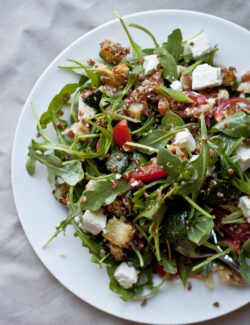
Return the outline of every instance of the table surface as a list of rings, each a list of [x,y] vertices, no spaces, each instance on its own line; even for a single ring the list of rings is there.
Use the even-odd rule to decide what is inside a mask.
[[[12,143],[17,122],[26,98],[39,76],[53,59],[67,46],[73,41],[91,29],[114,18],[110,9],[116,8],[122,16],[139,11],[155,9],[184,9],[204,12],[216,15],[232,21],[250,30],[250,2],[246,0],[202,0],[159,0],[123,1],[107,0],[101,2],[97,0],[46,0],[40,1],[28,0],[24,1],[14,0],[0,2],[0,39],[1,49],[0,72],[1,101],[0,138],[0,177],[1,181],[0,194],[1,217],[0,236],[0,324],[73,324],[115,324],[124,325],[133,323],[122,320],[99,311],[76,297],[63,287],[47,270],[36,256],[28,242],[21,227],[15,207],[11,186],[10,163]],[[199,324],[228,325],[246,325],[250,318],[250,309],[248,305],[230,314],[212,321],[204,322]],[[233,300],[241,297],[232,297]]]

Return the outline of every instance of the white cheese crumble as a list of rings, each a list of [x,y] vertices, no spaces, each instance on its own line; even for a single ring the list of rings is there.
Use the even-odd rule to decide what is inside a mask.
[[[105,228],[107,220],[107,217],[103,214],[103,210],[101,208],[100,210],[93,212],[95,211],[86,210],[84,214],[83,215],[83,222],[82,229],[94,235],[96,235],[100,233]]]
[[[116,180],[118,180],[122,178],[122,175],[118,173],[118,174],[115,175]]]
[[[149,75],[157,69],[160,63],[157,54],[152,54],[154,55],[150,55],[143,57],[144,60],[143,65],[145,72],[146,75]]]
[[[237,149],[236,150],[236,155],[239,156],[240,160],[239,158],[238,162],[243,172],[249,168],[250,168],[250,147],[247,147],[243,145],[239,145]]]
[[[95,115],[95,111],[94,108],[91,107],[84,103],[82,99],[81,94],[79,96],[78,104],[79,120],[88,120],[91,116]]]
[[[206,64],[202,64],[195,68],[192,74],[192,89],[196,90],[200,90],[205,88],[209,88],[221,85],[222,81],[221,68],[212,67],[211,65]]]
[[[240,197],[238,206],[242,211],[243,215],[246,219],[249,224],[250,222],[250,198],[247,196],[244,196]]]
[[[175,81],[174,82],[170,84],[170,86],[173,90],[182,91],[183,90],[182,87],[181,82],[177,80]]]
[[[137,281],[138,276],[137,271],[134,266],[129,266],[128,263],[124,262],[122,262],[116,269],[114,273],[114,276],[121,286],[127,289],[132,287]]]
[[[194,58],[198,58],[208,53],[212,50],[212,47],[211,43],[204,33],[202,33],[200,34],[188,41],[189,48]]]
[[[77,215],[74,219],[75,222],[78,223],[80,222],[80,217],[78,216]]]
[[[191,151],[194,151],[196,147],[196,143],[194,138],[188,129],[183,130],[185,131],[178,132],[175,136],[175,138],[174,143],[178,145],[182,148],[184,148]]]

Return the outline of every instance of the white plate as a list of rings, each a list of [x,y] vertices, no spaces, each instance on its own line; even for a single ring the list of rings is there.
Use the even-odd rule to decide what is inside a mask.
[[[68,58],[80,59],[97,56],[100,42],[105,39],[109,39],[120,42],[124,45],[129,45],[127,38],[119,22],[115,20],[103,25],[86,34],[66,49],[52,62],[39,79],[32,90],[24,106],[17,128],[14,143],[12,159],[12,178],[13,188],[17,210],[24,230],[34,250],[44,264],[55,277],[74,294],[90,304],[108,313],[127,319],[144,323],[169,324],[192,323],[209,319],[222,315],[238,308],[249,302],[250,288],[236,288],[218,282],[214,290],[207,289],[203,282],[192,280],[193,287],[191,291],[184,290],[180,282],[171,282],[165,285],[156,296],[149,301],[146,307],[142,308],[139,302],[124,302],[108,288],[108,278],[104,269],[100,270],[97,265],[90,262],[90,256],[86,248],[82,248],[79,240],[74,238],[72,229],[68,228],[66,236],[60,235],[45,249],[40,248],[53,233],[55,228],[66,215],[66,211],[53,197],[46,179],[46,169],[38,164],[35,176],[30,177],[25,170],[27,147],[31,139],[36,134],[35,121],[30,108],[30,103],[34,102],[39,115],[46,110],[51,99],[67,82],[73,82],[77,79],[71,73],[57,70],[57,66],[65,64]],[[180,27],[185,38],[193,36],[203,28],[212,42],[219,45],[219,53],[216,60],[224,65],[237,67],[239,75],[249,69],[250,33],[246,30],[232,23],[216,17],[196,12],[173,10],[143,12],[125,17],[126,24],[133,22],[147,27],[156,37],[159,42],[165,41],[168,34],[175,28]],[[130,29],[137,42],[145,48],[152,46],[151,40],[142,32]],[[221,306],[217,309],[211,304],[218,300]],[[58,251],[63,251],[66,257],[59,256]]]

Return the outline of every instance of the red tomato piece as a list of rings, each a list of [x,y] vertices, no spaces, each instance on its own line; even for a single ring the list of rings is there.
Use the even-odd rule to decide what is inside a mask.
[[[230,245],[232,249],[236,251],[237,253],[240,250],[241,246],[241,245],[240,241],[231,239],[230,238],[227,238],[223,239],[223,241],[224,242]]]
[[[125,179],[128,180],[132,179],[139,180],[143,182],[149,182],[164,178],[168,176],[168,173],[162,168],[158,166],[156,162],[152,162],[152,163],[138,168],[134,170],[127,172],[124,176]]]
[[[125,118],[115,125],[113,132],[113,137],[117,146],[122,149],[124,149],[124,147],[123,147],[126,142],[131,142],[132,140],[130,130],[127,124],[127,120]],[[133,148],[131,147],[126,147],[126,151],[133,151]]]
[[[219,228],[231,238],[242,243],[249,239],[250,239],[250,224],[246,223],[222,224],[221,221],[223,218],[227,216],[227,213],[222,210],[218,209],[215,212],[216,219],[217,225]]]
[[[160,276],[160,277],[164,277],[166,273],[164,270],[163,266],[162,266],[156,261],[155,260],[153,267],[154,272]],[[174,274],[169,274],[167,280],[172,280],[176,278],[179,274],[179,270],[177,267],[177,272]]]
[[[223,120],[228,116],[232,115],[238,112],[246,110],[250,111],[250,102],[247,100],[243,98],[237,97],[233,97],[235,98],[231,98],[220,103],[216,108],[214,112],[214,118],[217,123]]]
[[[205,96],[192,91],[184,91],[184,94],[188,96],[188,97],[194,101],[195,106],[199,106],[202,105],[207,104],[207,100]],[[191,105],[193,105],[192,103]]]

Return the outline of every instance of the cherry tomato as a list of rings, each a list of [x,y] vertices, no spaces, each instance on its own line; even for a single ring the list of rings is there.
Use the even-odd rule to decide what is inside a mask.
[[[199,106],[202,105],[207,104],[207,100],[205,96],[202,95],[192,91],[184,91],[184,94],[188,96],[188,97],[194,101],[194,105],[193,102],[191,105]]]
[[[223,239],[223,241],[224,242],[230,245],[232,249],[236,251],[237,253],[240,250],[241,246],[241,245],[240,241],[231,239],[232,238],[227,238]]]
[[[158,110],[161,115],[165,115],[167,110],[166,108],[166,104],[165,103],[164,98],[161,98],[158,103]]]
[[[217,226],[225,233],[231,238],[242,243],[246,241],[248,239],[250,239],[250,224],[246,223],[223,224],[221,222],[222,219],[227,216],[227,213],[222,210],[219,209],[215,211]]]
[[[125,179],[128,180],[132,179],[139,180],[143,182],[149,182],[164,178],[168,176],[168,174],[164,169],[159,167],[156,162],[152,162],[152,163],[138,168],[134,170],[127,172],[124,176]]]
[[[214,112],[214,118],[217,123],[225,119],[227,116],[232,115],[238,112],[243,111],[246,109],[249,111],[250,111],[250,102],[247,100],[243,98],[237,97],[233,97],[235,98],[231,98],[220,103],[216,108]]]
[[[127,120],[125,118],[115,125],[113,132],[113,137],[117,146],[122,149],[125,143],[128,142],[132,141],[130,130],[127,124]],[[126,151],[133,151],[133,148],[131,147],[126,147]]]
[[[164,277],[166,273],[163,268],[163,266],[162,266],[156,261],[155,260],[153,267],[154,272],[160,276],[160,277]],[[169,274],[167,280],[172,280],[176,278],[179,274],[179,270],[177,267],[177,272],[174,274]]]

